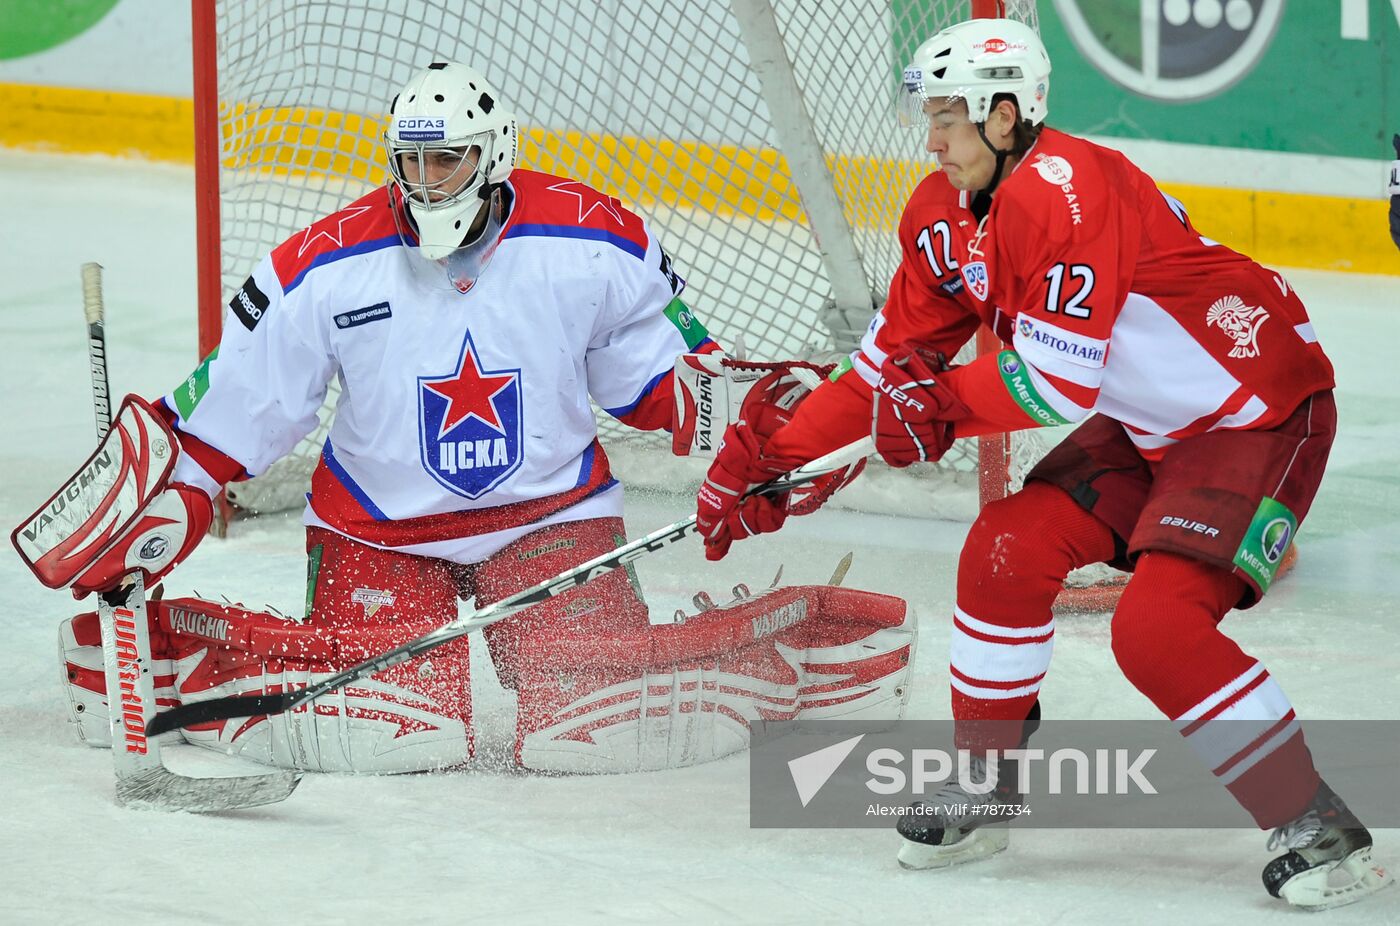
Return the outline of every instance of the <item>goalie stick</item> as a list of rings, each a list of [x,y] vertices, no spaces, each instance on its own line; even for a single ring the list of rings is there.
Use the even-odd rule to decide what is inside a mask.
[[[138,570],[120,588],[98,595],[98,615],[101,630],[117,799],[120,806],[196,812],[221,811],[273,803],[285,799],[297,786],[301,774],[286,772],[232,778],[198,778],[178,775],[164,766],[159,742],[144,729],[155,716],[153,664],[143,576]],[[99,438],[105,438],[111,426],[111,409],[106,362],[105,325],[100,264],[86,262],[81,270],[95,417]]]
[[[149,737],[189,725],[243,717],[278,714],[291,710],[356,680],[410,660],[437,647],[506,618],[533,605],[594,580],[649,553],[664,549],[696,530],[696,515],[691,515],[564,572],[555,577],[507,597],[471,615],[457,618],[418,638],[304,688],[269,694],[234,695],[180,705],[153,717],[145,728]],[[874,449],[873,438],[865,437],[752,490],[749,494],[771,494],[806,484],[869,455]]]

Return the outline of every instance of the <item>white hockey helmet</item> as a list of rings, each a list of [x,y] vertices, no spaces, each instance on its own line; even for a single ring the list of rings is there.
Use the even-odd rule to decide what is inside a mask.
[[[515,166],[519,150],[519,132],[515,114],[502,106],[498,92],[475,70],[462,64],[437,62],[412,79],[392,101],[383,139],[393,180],[401,190],[418,234],[421,255],[431,260],[443,259],[470,242],[465,240],[495,186],[505,181]],[[403,155],[414,154],[420,165],[427,163],[427,152],[447,149],[461,155],[460,173],[432,185],[405,177]],[[469,155],[474,147],[478,152],[474,162]]]
[[[923,105],[932,97],[962,98],[967,104],[970,121],[980,124],[987,120],[995,94],[1013,94],[1018,104],[1022,120],[1038,126],[1046,119],[1051,64],[1044,46],[1036,32],[1026,25],[1010,19],[974,19],[945,28],[918,47],[904,73],[900,113],[905,124],[916,125],[926,122]]]

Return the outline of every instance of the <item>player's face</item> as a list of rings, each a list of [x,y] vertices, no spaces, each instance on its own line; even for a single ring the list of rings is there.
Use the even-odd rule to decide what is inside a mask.
[[[404,180],[413,188],[421,184],[426,187],[426,194],[431,202],[440,202],[454,196],[465,188],[475,173],[481,149],[475,145],[464,149],[432,148],[423,149],[421,156],[416,150],[405,151],[400,156]]]
[[[927,151],[936,156],[951,185],[960,190],[980,190],[990,185],[996,164],[996,159],[981,138],[974,123],[969,120],[965,102],[959,99],[935,97],[924,102],[924,113],[928,120]]]

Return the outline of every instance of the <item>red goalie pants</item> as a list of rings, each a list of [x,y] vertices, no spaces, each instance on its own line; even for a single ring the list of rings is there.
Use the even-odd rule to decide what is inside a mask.
[[[1134,571],[1111,621],[1111,649],[1126,678],[1161,710],[1261,827],[1275,827],[1300,815],[1320,782],[1290,702],[1262,665],[1221,632],[1218,625],[1230,608],[1252,606],[1263,593],[1317,490],[1335,430],[1335,406],[1329,391],[1307,399],[1292,416],[1271,431],[1216,431],[1174,444],[1159,463],[1149,464],[1138,454],[1119,423],[1099,416],[1081,426],[1034,468],[1023,491],[985,507],[967,537],[960,560],[950,666],[953,708],[961,748],[1009,748],[1017,745],[1014,731],[1036,701],[1049,666],[1054,632],[1053,600],[1071,569],[1106,561]]]
[[[410,625],[415,629],[406,639],[425,631],[422,622],[442,623],[457,615],[459,599],[475,598],[476,608],[483,607],[613,549],[625,541],[622,519],[608,517],[546,526],[510,544],[484,562],[467,565],[370,547],[324,529],[308,528],[308,623],[321,626]],[[502,685],[519,690],[522,672],[549,670],[551,659],[565,666],[587,661],[588,654],[579,650],[590,638],[628,636],[644,639],[649,624],[647,611],[634,590],[628,571],[620,568],[577,589],[562,593],[483,630]],[[436,663],[449,663],[462,683],[458,693],[463,719],[470,728],[467,637],[462,638],[429,654]],[[538,724],[550,706],[536,701],[534,690],[521,691],[518,709],[518,741]]]

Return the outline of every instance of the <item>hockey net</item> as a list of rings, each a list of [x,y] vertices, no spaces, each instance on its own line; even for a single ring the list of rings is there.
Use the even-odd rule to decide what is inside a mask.
[[[544,0],[528,4],[489,0],[465,5],[449,0],[193,0],[197,176],[200,228],[200,353],[217,345],[223,306],[262,255],[294,231],[385,182],[380,135],[386,103],[411,76],[434,59],[468,62],[494,81],[522,120],[522,166],[576,177],[616,196],[644,215],[688,282],[686,299],[725,347],[742,341],[751,359],[832,358],[855,347],[900,260],[894,229],[912,188],[933,168],[917,132],[900,128],[893,112],[901,70],[921,41],[951,23],[976,16],[1007,15],[1039,28],[1034,0],[738,0],[680,4],[665,0]],[[1047,447],[1034,431],[959,443],[941,463],[910,475],[876,466],[848,492],[859,508],[908,512],[911,487],[926,495],[929,514],[970,519],[979,503],[1006,494]],[[290,455],[256,478],[230,487],[229,498],[240,510],[266,512],[299,506],[330,426],[337,392],[334,387],[315,431]],[[704,470],[669,458],[666,435],[641,435],[600,414],[602,437],[617,474],[628,484],[686,485]]]

